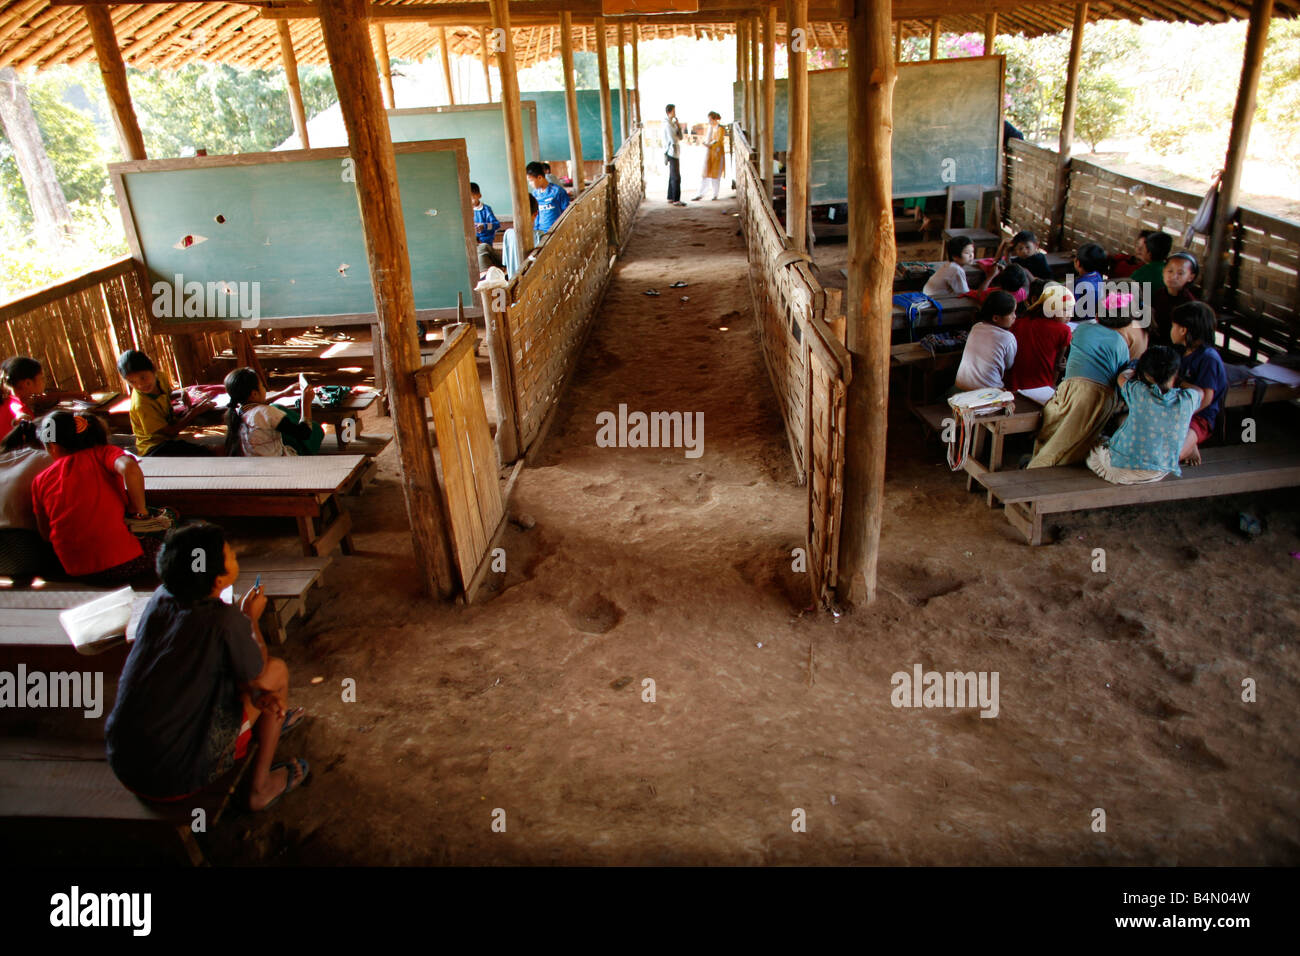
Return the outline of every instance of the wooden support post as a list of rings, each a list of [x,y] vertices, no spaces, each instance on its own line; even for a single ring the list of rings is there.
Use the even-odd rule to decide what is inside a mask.
[[[518,459],[520,452],[516,411],[514,401],[515,390],[511,375],[506,310],[494,308],[495,304],[505,305],[507,292],[505,288],[481,290],[480,299],[484,318],[497,417],[495,440],[500,465],[504,466]]]
[[[984,55],[993,55],[998,26],[998,13],[995,11],[986,15],[985,22],[985,38],[983,51]]]
[[[763,183],[769,198],[773,195],[774,189],[773,157],[775,149],[774,137],[775,121],[775,44],[777,13],[775,4],[771,4],[765,10],[763,17],[763,68],[764,72],[763,85],[763,140],[765,148],[761,170]]]
[[[1241,73],[1223,172],[1220,181],[1202,285],[1204,298],[1213,304],[1221,301],[1220,294],[1228,276],[1227,257],[1229,231],[1237,215],[1241,175],[1256,106],[1256,97],[1270,21],[1273,14],[1274,0],[1255,0],[1252,4]]]
[[[761,101],[760,64],[761,60],[759,20],[752,16],[748,23],[747,31],[749,43],[749,91],[752,126],[750,133],[750,143],[761,174],[762,141],[763,135]]]
[[[132,103],[125,67],[111,19],[111,8],[103,6],[86,6],[84,11],[90,30],[118,140],[125,160],[130,161],[147,159],[143,138]]]
[[[786,231],[796,251],[807,252],[810,148],[810,128],[807,67],[808,0],[787,0],[788,68],[788,129]]]
[[[640,112],[640,98],[638,49],[639,45],[639,24],[633,24],[631,28],[632,72],[632,88],[636,90],[635,103],[635,125],[640,126],[642,122]]]
[[[449,105],[455,105],[455,94],[453,86],[449,50],[446,27],[439,27],[439,41],[442,71]],[[506,46],[511,46],[508,41]]]
[[[752,137],[752,120],[749,108],[748,42],[746,21],[739,19],[736,23],[736,59],[737,81],[740,85],[741,101],[741,116],[737,117],[748,136]]]
[[[519,91],[507,0],[489,0],[493,28],[502,31],[496,35],[503,38],[504,50],[499,52],[498,61],[500,80],[502,109],[505,125],[505,134],[510,177],[514,225],[520,242],[521,253],[526,254],[535,246],[535,239],[530,210],[528,182],[525,175],[525,155]]]
[[[385,365],[396,440],[402,469],[403,488],[415,555],[424,586],[432,594],[449,598],[457,585],[444,500],[437,482],[424,404],[416,388],[415,374],[421,364],[408,252],[393,148],[382,104],[374,57],[369,40],[367,0],[317,0],[321,29],[340,100],[340,106],[348,137],[383,349],[375,358]]]
[[[1087,20],[1088,4],[1082,3],[1076,6],[1068,65],[1063,109],[1058,146],[1058,164],[1049,240],[1052,249],[1060,248],[1064,238],[1064,225],[1070,169],[1070,157],[1072,148],[1077,101],[1078,77],[1085,25]]]
[[[626,141],[629,135],[630,126],[629,107],[629,98],[627,90],[627,78],[625,62],[625,33],[623,21],[619,20],[617,24],[616,31],[618,46],[618,64],[620,99],[620,144]]]
[[[603,156],[604,164],[613,162],[614,150],[612,119],[608,73],[607,35],[604,17],[595,17],[595,32],[600,91]]]
[[[846,308],[846,345],[852,357],[853,374],[847,390],[843,515],[838,571],[839,595],[852,604],[870,603],[875,597],[879,542],[883,513],[893,279],[896,256],[892,211],[892,100],[897,71],[889,46],[890,0],[859,0],[849,25],[848,174],[848,282]]]
[[[566,114],[569,144],[572,164],[572,177],[576,194],[580,194],[584,187],[585,183],[580,124],[576,94],[572,34],[572,15],[567,12],[561,12],[561,60],[564,82]]]
[[[902,62],[903,26],[902,21],[898,21],[895,25],[895,62]]]
[[[381,92],[383,93],[385,109],[395,109],[395,99],[391,71],[391,59],[389,53],[385,25],[381,22],[374,22],[372,26],[378,59],[379,74],[381,81]]]
[[[283,67],[286,75],[291,111],[295,132],[303,149],[309,149],[310,145],[295,52],[293,47],[289,21],[280,19],[277,23]]]
[[[481,26],[480,31],[481,53],[482,66],[485,81],[486,101],[491,102],[493,98],[492,93],[492,85],[490,69],[489,30],[488,26]]]
[[[931,24],[930,45],[930,59],[934,60],[939,58],[938,53],[939,49],[940,31],[940,20],[936,18]]]

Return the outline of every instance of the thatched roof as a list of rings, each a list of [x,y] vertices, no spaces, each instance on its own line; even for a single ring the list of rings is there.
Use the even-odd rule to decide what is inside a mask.
[[[326,64],[327,58],[320,29],[303,0],[263,0],[245,3],[208,2],[120,4],[110,8],[124,58],[130,66],[170,68],[198,60],[214,60],[248,67],[275,67],[281,64],[276,19],[288,19],[300,64]],[[48,0],[0,0],[0,65],[25,69],[86,62],[94,56],[89,29],[80,6],[54,5]],[[998,32],[1036,36],[1070,28],[1075,4],[1037,0],[972,0],[966,4],[945,0],[894,0],[894,10],[908,17],[902,20],[904,36],[928,35],[934,12],[961,11],[940,20],[944,33],[983,33],[985,11],[1000,10]],[[465,14],[487,6],[449,0],[376,0],[371,7],[379,17],[406,17],[383,20],[392,58],[420,60],[438,51],[438,30],[429,24],[430,8],[446,4],[455,12],[443,18],[452,54],[480,56],[480,30],[487,16]],[[1089,4],[1089,20],[1152,19],[1206,23],[1248,18],[1250,3],[1227,0],[1113,0]],[[716,38],[733,35],[734,16],[748,6],[757,8],[759,0],[700,0],[699,14],[638,17],[641,39],[689,36]],[[556,0],[512,0],[513,36],[518,66],[527,67],[558,55],[560,34]],[[846,45],[845,28],[833,15],[843,9],[838,0],[811,0],[810,7],[815,44],[824,48]],[[590,16],[599,9],[599,0],[573,0],[562,5],[574,12],[574,38],[578,49],[595,50],[596,39]],[[1275,15],[1285,17],[1300,15],[1300,0],[1276,0]],[[463,27],[449,21],[452,17],[468,20]],[[521,15],[530,6],[538,6],[538,13]],[[615,19],[606,22],[612,38]],[[778,24],[778,36],[784,38],[784,24]]]

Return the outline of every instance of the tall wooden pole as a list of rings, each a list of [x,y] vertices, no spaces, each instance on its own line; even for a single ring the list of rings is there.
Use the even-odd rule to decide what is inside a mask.
[[[439,41],[442,71],[449,105],[455,105],[455,94],[453,86],[447,32],[445,27],[439,27]],[[512,46],[508,41],[506,46]]]
[[[628,139],[630,126],[629,119],[629,99],[627,91],[627,77],[625,61],[625,30],[623,22],[619,20],[616,26],[616,35],[618,47],[618,65],[620,100],[620,129],[621,135],[620,144]]]
[[[895,25],[895,62],[902,62],[903,26],[902,21],[898,21]]]
[[[368,29],[366,0],[317,0],[320,22],[347,133],[376,306],[382,359],[390,392],[393,423],[401,463],[403,489],[416,560],[425,588],[432,594],[447,597],[455,591],[457,575],[453,564],[443,498],[438,487],[424,403],[417,390],[414,374],[421,364],[407,242],[397,180],[395,157],[383,107]]]
[[[934,60],[939,58],[939,42],[941,34],[940,27],[940,20],[936,18],[931,24],[930,45],[930,59]]]
[[[297,64],[288,20],[277,20],[277,27],[281,50],[282,61],[288,87],[291,113],[296,134],[303,149],[309,149],[310,147]]]
[[[124,157],[128,161],[147,159],[143,138],[132,103],[125,67],[111,19],[111,8],[102,6],[88,6],[83,8],[90,30],[118,140]]]
[[[1228,233],[1237,214],[1242,169],[1255,111],[1257,91],[1270,22],[1273,12],[1274,0],[1255,0],[1252,4],[1241,73],[1224,167],[1219,187],[1202,285],[1204,296],[1210,302],[1219,302],[1218,293],[1227,276]]]
[[[377,49],[379,73],[382,83],[382,91],[384,98],[384,104],[387,109],[395,109],[395,99],[391,71],[391,61],[389,53],[386,32],[386,28],[383,23],[376,22],[372,24]]]
[[[641,125],[640,102],[639,69],[638,51],[639,43],[639,24],[633,24],[631,28],[632,74],[632,88],[636,91],[635,102],[635,125]]]
[[[749,108],[748,44],[746,25],[745,20],[738,20],[735,25],[737,46],[736,55],[737,81],[740,85],[740,111],[741,115],[735,118],[740,122],[748,137],[752,140],[752,120]]]
[[[602,136],[604,163],[608,164],[613,161],[614,149],[612,119],[608,73],[607,37],[604,17],[595,17],[595,30],[600,88]]]
[[[489,0],[493,28],[503,31],[498,36],[503,36],[505,49],[498,55],[502,107],[509,167],[514,223],[522,253],[530,251],[535,245],[533,218],[530,212],[529,189],[525,173],[525,155],[519,91],[507,0]]]
[[[763,122],[765,150],[762,177],[768,197],[772,197],[774,182],[773,166],[775,118],[775,44],[777,13],[775,3],[766,7],[763,17],[763,42],[764,48],[763,111],[764,115]]]
[[[786,229],[795,250],[807,252],[809,162],[810,158],[808,78],[807,73],[808,0],[787,0],[788,105],[788,132]]]
[[[998,14],[996,11],[986,15],[985,22],[985,38],[983,51],[984,55],[993,55],[995,42],[998,29]]]
[[[581,138],[580,120],[578,111],[574,73],[574,64],[572,34],[572,14],[562,11],[560,24],[561,34],[561,60],[564,79],[566,114],[568,135],[572,164],[572,175],[575,191],[580,193],[584,186],[585,180],[583,170],[584,163]]]
[[[849,21],[848,178],[848,280],[846,310],[846,344],[853,361],[853,374],[847,390],[843,516],[838,572],[839,594],[852,604],[870,603],[875,598],[879,542],[883,513],[893,279],[896,256],[892,211],[892,99],[897,70],[890,51],[890,0],[857,0],[855,12]]]
[[[1077,100],[1078,78],[1085,27],[1087,19],[1088,5],[1083,3],[1076,6],[1073,27],[1071,46],[1067,68],[1067,76],[1058,148],[1058,164],[1049,240],[1053,248],[1059,248],[1063,241],[1064,221],[1068,190],[1068,184]]]
[[[753,123],[753,134],[750,139],[761,177],[764,132],[763,126],[760,65],[761,65],[760,30],[758,17],[751,17],[748,26],[749,42],[751,115]]]
[[[490,71],[489,30],[487,26],[480,27],[481,57],[486,93],[486,101],[490,103],[493,99],[491,75]]]

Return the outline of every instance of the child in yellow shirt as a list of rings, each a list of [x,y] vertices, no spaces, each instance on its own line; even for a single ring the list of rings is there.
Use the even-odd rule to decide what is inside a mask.
[[[188,457],[210,455],[213,451],[196,443],[183,440],[178,437],[189,422],[205,406],[198,406],[190,410],[182,419],[178,419],[172,407],[169,383],[156,370],[152,361],[144,352],[128,349],[120,355],[117,363],[119,372],[131,390],[130,420],[138,454],[143,457]]]

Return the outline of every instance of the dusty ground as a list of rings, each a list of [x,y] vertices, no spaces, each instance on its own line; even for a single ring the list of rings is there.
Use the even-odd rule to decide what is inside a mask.
[[[233,814],[207,842],[216,863],[581,864],[1294,864],[1300,861],[1300,747],[1294,731],[1300,684],[1296,646],[1300,527],[1292,493],[1069,516],[1055,545],[1032,550],[943,464],[941,452],[900,409],[892,417],[880,597],[874,606],[839,618],[806,609],[807,579],[791,571],[790,551],[804,542],[805,507],[754,333],[733,200],[672,210],[654,181],[539,466],[522,472],[510,508],[537,523],[507,532],[508,571],[486,603],[466,609],[419,598],[392,448],[378,483],[353,503],[360,554],[336,561],[315,611],[282,648],[311,721],[280,747],[311,759],[314,781],[265,815]],[[999,671],[1001,714],[992,720],[970,711],[894,709],[889,677],[920,662],[927,669]],[[594,414],[622,403],[633,409],[705,412],[705,455],[692,461],[677,450],[596,448]],[[237,529],[249,547],[293,546],[286,527]],[[1264,535],[1248,542],[1231,529],[1243,506],[1265,519]],[[1258,703],[1240,701],[1244,677],[1258,681]],[[340,681],[357,680],[357,703],[341,702]],[[1095,807],[1107,811],[1106,833],[1090,830]],[[794,809],[806,810],[807,833],[791,832]],[[1106,573],[1091,571],[1096,547],[1106,549]],[[492,832],[493,809],[505,810],[506,833]],[[655,702],[642,701],[643,680],[655,681]],[[684,304],[665,287],[684,279]]]

